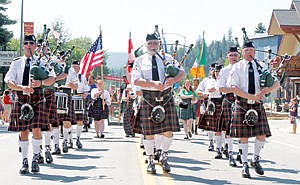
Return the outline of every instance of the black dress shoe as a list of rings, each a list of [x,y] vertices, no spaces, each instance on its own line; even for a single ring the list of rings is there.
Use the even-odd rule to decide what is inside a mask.
[[[46,162],[49,164],[53,162],[53,159],[51,154],[49,150],[48,149],[45,153]]]
[[[28,174],[29,173],[29,169],[28,160],[27,158],[24,158],[22,164],[22,166],[19,172],[21,174]]]
[[[61,154],[61,151],[58,145],[59,144],[55,144],[54,152],[52,152],[52,155],[57,155]]]
[[[232,155],[229,155],[229,165],[232,167],[237,167],[236,161],[235,160]]]
[[[163,152],[161,156],[160,162],[162,166],[164,172],[169,173],[171,171],[170,166],[168,163],[168,156],[167,158],[168,153],[167,152]]]
[[[264,175],[264,171],[261,166],[258,159],[257,160],[253,162],[251,159],[250,165],[255,168],[255,172],[260,175]]]
[[[147,173],[155,174],[156,172],[155,165],[153,161],[151,160],[150,160],[148,165],[147,168]]]
[[[84,126],[82,132],[88,132],[88,127],[86,126]]]
[[[228,144],[225,144],[224,148],[223,153],[226,157],[226,158],[230,157],[228,155]]]
[[[215,159],[222,159],[222,154],[220,150],[220,149],[217,148],[217,156],[216,154]]]
[[[70,139],[70,142],[68,144],[68,148],[73,148],[73,143]]]
[[[210,144],[208,148],[208,151],[214,151],[214,145]]]
[[[63,141],[62,147],[63,153],[68,153],[68,147],[66,139],[65,141]]]
[[[242,163],[241,156],[238,152],[236,159],[236,161],[238,161],[241,165]]]
[[[83,147],[81,142],[80,141],[79,137],[76,142],[76,145],[78,149],[82,149],[82,147]]]
[[[31,171],[31,172],[36,173],[40,171],[39,165],[38,164],[39,154],[34,154],[32,162]]]
[[[243,165],[242,173],[242,177],[245,178],[251,178],[249,170],[249,167],[247,163],[245,162]]]
[[[154,160],[155,160],[159,161],[162,153],[162,150],[161,149],[157,149],[154,155]]]
[[[38,161],[37,159],[38,164],[43,164],[44,162],[44,158],[41,154],[37,154],[38,156]]]
[[[100,138],[104,138],[106,136],[103,134],[101,134]]]

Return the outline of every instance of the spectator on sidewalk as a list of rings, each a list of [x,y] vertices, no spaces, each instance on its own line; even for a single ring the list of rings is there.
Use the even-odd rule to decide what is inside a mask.
[[[0,96],[0,120],[2,127],[4,125],[3,116],[4,109],[3,102],[3,98],[4,97]]]
[[[3,96],[3,107],[4,105],[3,121],[6,123],[8,123],[10,119],[11,109],[11,104],[12,104],[10,96],[10,90],[5,90]]]
[[[292,129],[292,133],[295,134],[296,134],[297,122],[297,120],[296,120],[298,112],[297,113],[298,102],[297,98],[293,98],[292,100],[291,98],[291,101],[289,105],[290,118],[290,122],[293,126]]]

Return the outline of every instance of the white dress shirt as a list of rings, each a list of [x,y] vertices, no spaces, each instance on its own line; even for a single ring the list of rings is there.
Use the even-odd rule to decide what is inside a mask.
[[[228,86],[236,86],[238,87],[245,92],[248,92],[248,81],[249,81],[248,77],[249,65],[249,61],[243,60],[242,60],[237,63],[233,65],[228,81]],[[257,68],[257,64],[252,60],[251,62],[254,70],[255,90],[256,93],[259,93],[261,90],[260,83],[260,79],[259,74]],[[267,69],[264,63],[263,62],[259,62],[259,64],[263,67],[262,71],[264,71],[266,69]]]
[[[8,71],[5,76],[4,80],[6,83],[10,80],[16,84],[19,85],[21,85],[23,80],[23,75],[26,62],[27,57],[26,56],[22,56],[22,57],[17,58],[14,60],[12,62]],[[34,58],[30,60],[30,70],[33,66],[33,62],[37,60],[37,58],[35,55]],[[41,60],[39,61],[39,66],[45,66],[45,61]],[[51,76],[55,77],[55,74],[53,70],[52,69],[49,73],[49,77]]]
[[[66,82],[65,86],[70,87],[68,86],[70,82],[75,83],[73,84],[77,85],[77,93],[82,93],[89,92],[90,90],[90,86],[89,88],[88,82],[85,76],[83,75],[81,75],[81,80],[79,80],[79,74],[76,74],[75,70],[72,68],[70,68],[66,81]]]
[[[222,87],[228,88],[231,86],[228,86],[227,82],[229,78],[231,69],[232,69],[233,65],[231,64],[228,65],[220,70],[219,75],[218,77],[216,86],[218,90]]]
[[[106,104],[106,105],[110,105],[111,104],[111,100],[109,92],[106,90],[104,90],[104,100]],[[95,95],[98,93],[99,93],[99,92],[98,88],[93,88],[91,91],[91,97],[92,99],[96,99],[99,97]],[[102,94],[101,97],[102,99]]]
[[[145,54],[137,58],[136,59],[133,66],[131,79],[131,83],[134,84],[135,79],[139,79],[152,80],[152,55],[145,53]],[[165,80],[165,66],[161,58],[157,55],[156,54],[156,59],[158,70],[159,76],[159,80],[162,82],[166,81]],[[167,62],[172,63],[173,63],[172,58],[172,56],[168,54],[165,54],[165,58]],[[158,90],[152,87],[141,87],[142,90]],[[177,61],[173,65],[179,66]],[[181,67],[178,69],[183,71],[183,68]]]

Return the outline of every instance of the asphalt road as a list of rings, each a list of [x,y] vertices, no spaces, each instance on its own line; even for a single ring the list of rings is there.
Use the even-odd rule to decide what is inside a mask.
[[[254,168],[250,168],[252,179],[245,179],[241,177],[241,165],[235,168],[229,166],[226,159],[218,160],[214,158],[216,152],[207,152],[208,144],[206,133],[199,131],[199,135],[193,135],[192,139],[188,141],[183,139],[184,135],[183,131],[174,134],[174,141],[169,156],[171,168],[171,172],[168,174],[163,173],[161,168],[158,164],[156,165],[157,175],[151,175],[146,173],[145,156],[141,155],[143,151],[139,148],[140,143],[139,134],[134,138],[126,138],[121,126],[111,125],[106,127],[105,135],[105,139],[94,138],[94,129],[82,134],[83,149],[70,149],[68,153],[53,157],[55,161],[51,164],[44,164],[40,165],[41,172],[37,174],[19,175],[19,170],[21,166],[21,157],[17,147],[18,133],[6,132],[6,127],[0,127],[0,144],[1,148],[0,157],[0,173],[1,185],[21,185],[25,184],[36,185],[47,185],[70,184],[91,185],[95,184],[108,185],[138,185],[149,184],[153,185],[212,184],[238,184],[247,185],[251,184],[255,185],[278,184],[300,184],[300,134],[290,134],[291,128],[288,120],[273,120],[269,121],[272,132],[272,137],[268,138],[264,148],[261,154],[262,159],[261,164],[265,171],[265,175],[261,176],[255,174]],[[249,153],[252,154],[253,150],[253,143],[254,139],[251,139]],[[29,158],[31,163],[32,150],[30,145]],[[237,140],[233,149],[237,150]]]

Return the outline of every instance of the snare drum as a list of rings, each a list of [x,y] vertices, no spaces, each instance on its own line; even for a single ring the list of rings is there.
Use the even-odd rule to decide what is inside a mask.
[[[72,101],[75,113],[76,114],[83,114],[84,110],[83,102],[83,98],[80,96],[72,96]]]
[[[68,112],[68,94],[60,92],[55,92],[55,95],[57,103],[57,113],[60,114],[67,114]]]

